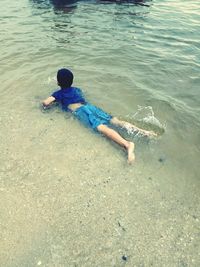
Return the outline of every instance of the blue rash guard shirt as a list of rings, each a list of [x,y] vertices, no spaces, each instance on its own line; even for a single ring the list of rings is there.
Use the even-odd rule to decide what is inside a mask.
[[[74,87],[68,87],[70,88],[66,88],[55,91],[52,95],[62,106],[62,109],[66,111],[70,111],[72,110],[68,109],[68,105],[76,103],[80,103],[84,105],[76,109],[73,113],[77,119],[79,119],[84,125],[89,127],[97,131],[97,127],[101,124],[107,125],[109,124],[112,117],[111,115],[105,112],[101,109],[97,107],[86,102],[82,92],[81,89]]]
[[[86,104],[86,102],[82,92],[81,89],[74,87],[70,87],[68,88],[63,88],[54,92],[52,95],[56,100],[57,101],[61,103],[62,107],[62,109],[68,111],[68,105],[76,103]]]

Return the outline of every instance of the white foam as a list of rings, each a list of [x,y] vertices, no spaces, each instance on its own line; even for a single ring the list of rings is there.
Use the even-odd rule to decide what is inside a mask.
[[[130,114],[126,116],[129,121],[134,121],[134,125],[136,121],[144,125],[144,127],[147,126],[149,130],[155,130],[156,127],[158,131],[166,129],[166,125],[162,124],[155,116],[153,109],[151,106],[138,106],[138,110],[132,115]],[[141,134],[133,130],[133,128],[128,125],[127,124],[124,128],[126,129],[128,134],[135,134],[135,136],[141,135]]]

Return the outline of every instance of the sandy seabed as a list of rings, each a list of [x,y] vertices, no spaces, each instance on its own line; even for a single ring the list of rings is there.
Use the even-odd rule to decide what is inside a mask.
[[[198,187],[184,179],[184,173],[178,173],[171,166],[168,160],[160,157],[160,152],[150,151],[147,146],[145,151],[140,149],[140,144],[136,145],[137,160],[133,166],[129,166],[126,162],[126,153],[105,138],[86,129],[77,121],[57,110],[52,112],[42,113],[37,107],[35,110],[26,113],[12,110],[2,111],[1,128],[1,160],[0,185],[0,265],[5,267],[48,266],[46,267],[98,266],[200,266],[200,223]]]

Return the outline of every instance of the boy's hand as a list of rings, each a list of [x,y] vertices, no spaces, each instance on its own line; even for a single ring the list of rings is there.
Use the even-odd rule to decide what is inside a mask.
[[[55,99],[53,96],[51,96],[46,99],[42,101],[42,103],[44,107],[47,107],[56,100]]]

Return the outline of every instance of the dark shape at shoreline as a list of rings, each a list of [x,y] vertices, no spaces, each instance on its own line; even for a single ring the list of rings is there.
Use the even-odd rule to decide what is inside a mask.
[[[79,1],[75,0],[50,0],[50,3],[52,3],[54,7],[60,8],[64,7],[68,7],[73,5],[77,3]]]
[[[75,8],[77,7],[77,3],[79,2],[83,2],[85,0],[29,0],[31,1],[36,4],[37,4],[41,7],[49,7],[53,6],[54,10],[61,10],[65,12],[70,11]],[[145,6],[149,7],[151,5],[147,3],[153,1],[151,0],[95,0],[98,3],[115,3],[119,4],[128,3],[136,5]],[[94,3],[94,0],[93,0],[90,1]],[[86,1],[89,2],[88,0]]]
[[[146,3],[152,0],[147,1],[149,0],[98,0],[101,2],[105,2],[116,3],[120,3],[118,4],[123,3],[130,3],[136,5],[145,6],[149,7],[150,5]]]
[[[66,13],[70,12],[77,7],[77,2],[80,0],[29,0],[31,1],[35,4],[37,4],[38,8],[49,8],[53,7],[54,11],[62,11]]]

